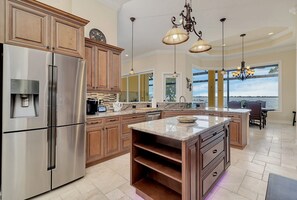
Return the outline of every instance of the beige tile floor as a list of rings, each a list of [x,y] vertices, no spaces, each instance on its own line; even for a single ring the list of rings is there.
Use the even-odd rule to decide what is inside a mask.
[[[268,176],[270,172],[278,174],[295,179],[297,179],[297,147],[296,128],[290,125],[276,124],[269,123],[265,129],[260,130],[256,127],[250,127],[250,144],[243,150],[231,149],[231,165],[220,181],[208,196],[207,200],[264,200],[266,191]],[[129,165],[129,154],[124,155],[89,168],[87,168],[87,172],[85,177],[79,180],[58,189],[35,198],[37,200],[132,200],[139,200],[143,199],[136,195],[134,188],[129,185],[130,168]]]

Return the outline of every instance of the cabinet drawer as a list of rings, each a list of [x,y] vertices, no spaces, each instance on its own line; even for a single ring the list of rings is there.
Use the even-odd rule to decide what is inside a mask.
[[[100,126],[103,124],[103,119],[90,119],[92,120],[88,119],[86,125],[87,123],[87,128],[91,128],[95,127]]]
[[[225,132],[224,130],[224,126],[218,126],[220,127],[213,128],[213,129],[201,134],[200,136],[201,138],[201,147],[202,147],[218,138],[222,136],[222,134],[223,136]]]
[[[241,117],[241,115],[239,114],[233,113],[235,114],[231,113],[226,113],[222,115],[224,116],[222,117],[228,117],[234,119],[232,118],[240,119]]]
[[[208,146],[201,150],[202,154],[202,158],[203,168],[204,168],[217,157],[220,153],[224,151],[224,137],[222,137],[213,142],[213,144],[209,144]],[[210,147],[210,148],[208,147],[209,145]]]
[[[224,159],[216,166],[218,167],[214,167],[216,168],[210,172],[208,176],[205,177],[205,179],[203,179],[202,183],[203,197],[211,187],[213,184],[220,176],[224,170]]]
[[[104,121],[104,123],[108,124],[113,123],[117,123],[121,120],[120,119],[119,117],[108,117],[110,118],[105,118]]]
[[[121,144],[121,148],[122,150],[126,150],[130,149],[131,143],[131,137],[129,136],[125,136],[127,137],[124,137],[120,140],[122,141]]]
[[[141,120],[145,121],[145,115],[141,114],[136,114],[134,115],[130,115],[122,116],[122,120],[125,121],[129,121],[134,120],[132,121],[136,120],[139,121],[137,120]]]

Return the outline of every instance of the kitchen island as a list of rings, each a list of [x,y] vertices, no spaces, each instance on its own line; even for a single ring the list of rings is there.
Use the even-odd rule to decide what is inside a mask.
[[[176,117],[129,125],[132,129],[131,168],[131,183],[136,189],[137,194],[146,199],[165,199],[200,200],[205,198],[230,164],[230,147],[229,126],[230,118],[197,115],[198,120],[193,123],[179,123]]]

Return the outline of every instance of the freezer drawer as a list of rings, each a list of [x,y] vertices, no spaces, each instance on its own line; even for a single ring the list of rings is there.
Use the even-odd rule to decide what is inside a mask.
[[[56,160],[55,167],[52,172],[52,187],[53,189],[70,182],[81,177],[85,176],[85,161],[86,163],[85,154],[85,127],[84,123],[79,125],[75,125],[71,126],[60,127],[56,129],[57,133],[56,154]]]
[[[2,179],[2,200],[26,199],[32,197],[50,190],[51,184],[50,182],[51,172],[47,170],[48,166],[48,152],[47,129],[31,131],[3,134],[3,142]]]

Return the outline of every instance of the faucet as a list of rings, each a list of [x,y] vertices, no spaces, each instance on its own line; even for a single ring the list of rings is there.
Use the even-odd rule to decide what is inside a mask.
[[[179,107],[183,109],[185,108],[185,106],[181,106],[180,104],[182,101],[181,100],[183,99],[183,102],[186,102],[186,100],[185,96],[180,96],[179,100]]]

